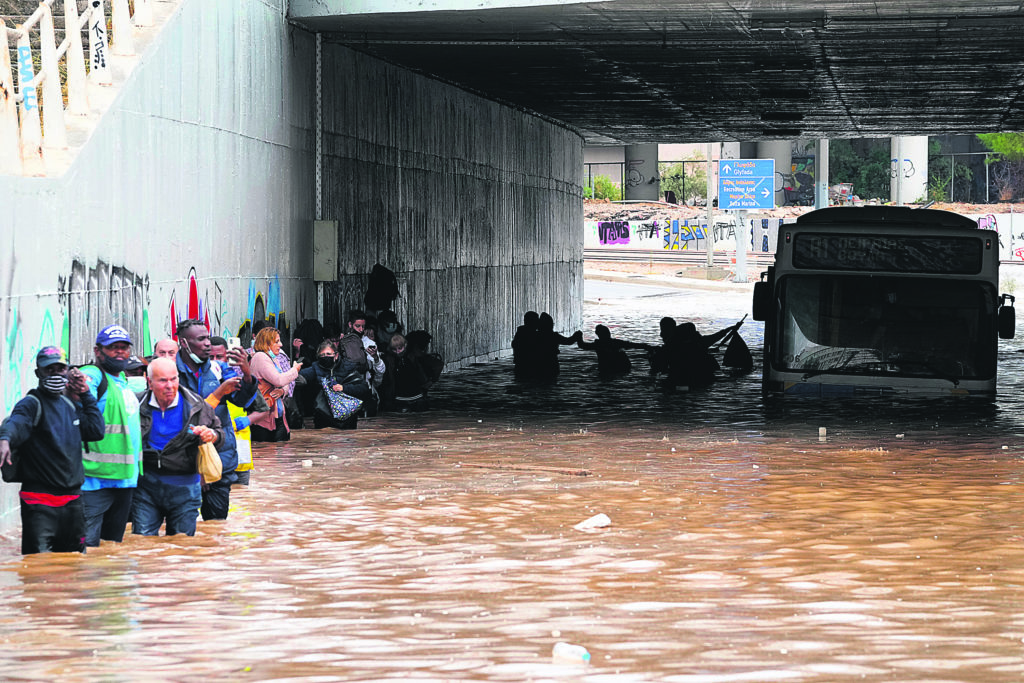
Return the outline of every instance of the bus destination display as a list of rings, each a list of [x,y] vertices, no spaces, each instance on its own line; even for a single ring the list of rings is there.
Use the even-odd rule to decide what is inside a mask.
[[[800,233],[794,235],[793,252],[793,264],[795,268],[822,270],[954,274],[975,274],[981,272],[983,243],[982,239],[969,237],[915,236],[900,235],[899,238],[858,234]]]

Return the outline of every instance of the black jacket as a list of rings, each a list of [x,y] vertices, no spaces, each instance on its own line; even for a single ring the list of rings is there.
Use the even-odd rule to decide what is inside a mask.
[[[213,408],[197,395],[189,390],[179,386],[179,401],[184,401],[188,417],[177,435],[168,442],[163,449],[158,451],[148,446],[148,441],[153,421],[152,415],[153,407],[150,403],[153,391],[147,390],[140,398],[140,419],[143,447],[143,463],[145,471],[164,475],[196,474],[198,450],[200,439],[191,432],[191,427],[201,425],[209,427],[218,434],[214,446],[219,446],[226,437],[220,421]]]
[[[103,418],[97,407],[95,398],[88,391],[80,396],[80,403],[75,403],[63,396],[32,388],[28,393],[37,398],[43,409],[38,424],[33,427],[36,415],[36,402],[31,398],[25,397],[17,403],[0,436],[7,439],[12,449],[17,449],[22,491],[64,495],[78,494],[85,477],[82,459],[82,442],[103,439],[105,426]]]

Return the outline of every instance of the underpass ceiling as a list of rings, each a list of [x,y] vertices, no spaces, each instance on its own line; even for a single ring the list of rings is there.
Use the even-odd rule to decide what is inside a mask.
[[[589,143],[658,143],[810,138],[848,138],[1016,131],[1024,131],[1024,2],[959,2],[951,0],[826,0],[812,3],[781,0],[689,1],[623,0],[498,9],[322,15],[302,14],[301,2],[292,2],[290,18],[298,25],[324,34],[324,41],[339,43],[579,128]]]

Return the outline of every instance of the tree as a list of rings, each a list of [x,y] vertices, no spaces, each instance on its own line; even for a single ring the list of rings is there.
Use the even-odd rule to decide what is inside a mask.
[[[1024,193],[1024,133],[996,133],[994,134],[981,134],[977,136],[983,144],[1001,158],[995,159],[987,157],[985,163],[989,166],[991,183],[995,190],[1000,201],[1010,201]]]
[[[964,163],[956,161],[955,155],[943,155],[941,143],[936,140],[930,140],[928,147],[929,154],[928,169],[928,198],[933,201],[971,201],[973,170]]]
[[[678,201],[686,203],[685,181],[685,177],[682,163],[659,163],[658,173],[660,178],[660,191],[663,196],[667,196],[667,192],[673,192]]]
[[[593,176],[593,187],[583,187],[583,192],[584,198],[607,199],[615,201],[621,200],[622,194],[620,186],[612,181],[610,177],[603,175]]]
[[[1024,161],[1024,133],[994,133],[992,134],[978,134],[977,136],[985,146],[1008,161]]]
[[[830,140],[829,149],[829,184],[848,183],[853,184],[853,192],[860,197],[888,200],[890,195],[891,163],[888,139],[868,139],[853,141],[845,139]]]
[[[674,193],[678,201],[687,204],[693,204],[697,198],[706,199],[707,193],[707,176],[706,165],[701,154],[697,154],[682,162],[670,163],[659,163],[660,190],[663,195],[667,190]]]

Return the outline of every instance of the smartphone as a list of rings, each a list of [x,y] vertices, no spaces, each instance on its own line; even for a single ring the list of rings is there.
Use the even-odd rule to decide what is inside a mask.
[[[241,343],[239,337],[231,337],[227,339],[227,348],[228,352],[236,348],[241,349]],[[237,364],[229,355],[228,363],[231,365],[235,365]]]

